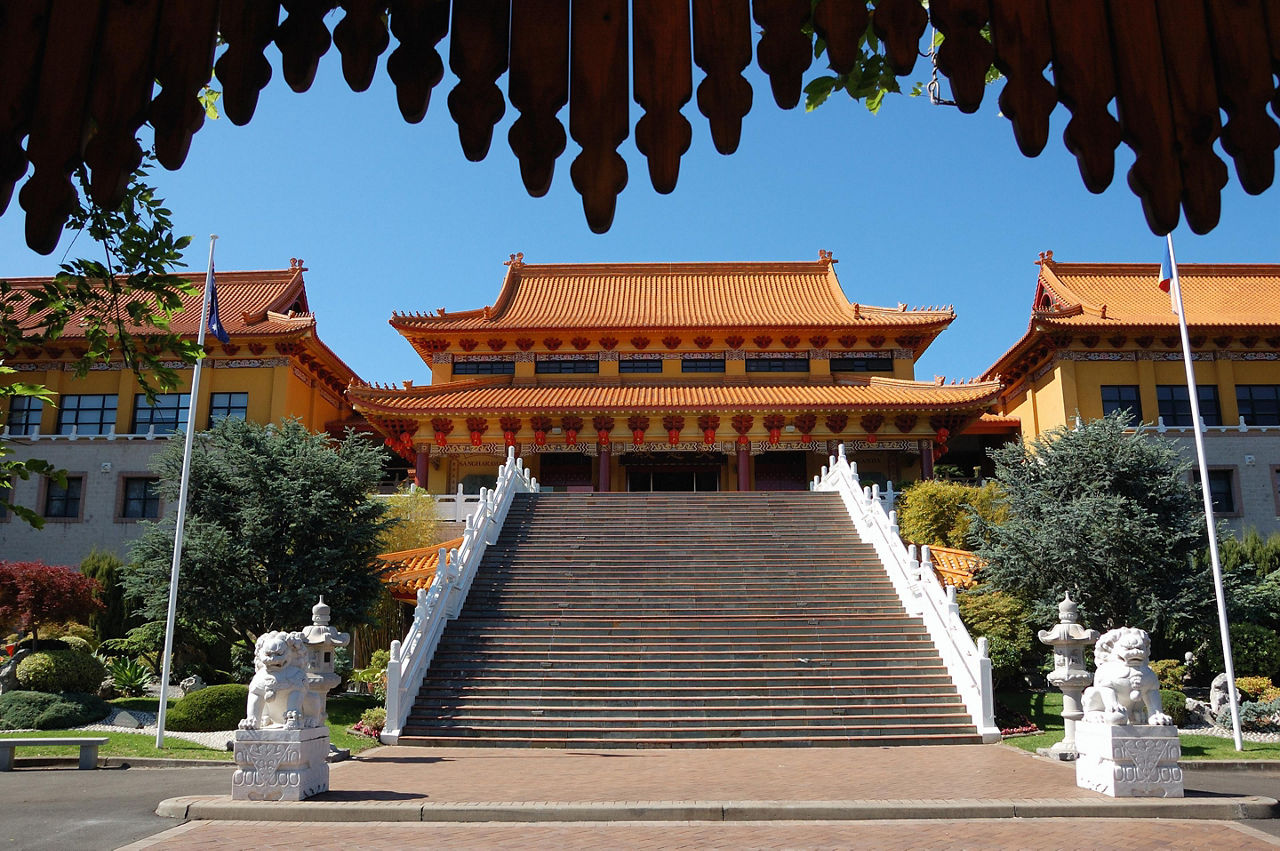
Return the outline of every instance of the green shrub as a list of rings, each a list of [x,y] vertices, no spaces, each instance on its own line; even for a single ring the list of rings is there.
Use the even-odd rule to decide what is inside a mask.
[[[99,589],[96,595],[104,608],[89,615],[89,626],[93,628],[98,641],[124,637],[129,613],[120,583],[120,576],[124,566],[123,561],[115,554],[95,549],[80,564],[80,572],[98,582]]]
[[[68,693],[56,694],[34,691],[13,691],[0,695],[0,729],[29,729],[48,730],[75,727],[100,721],[110,713],[110,706],[95,695],[79,693]]]
[[[373,694],[379,701],[386,701],[386,668],[390,661],[389,651],[382,649],[374,651],[371,655],[369,666],[353,672],[352,679],[358,682],[369,684]]]
[[[91,655],[93,652],[93,648],[90,642],[78,636],[69,634],[64,636],[59,640],[69,648],[74,651]]]
[[[1236,689],[1241,693],[1243,700],[1250,700],[1257,701],[1262,699],[1267,690],[1274,688],[1270,678],[1259,676],[1243,676],[1235,678]]]
[[[149,669],[139,661],[126,658],[117,658],[110,663],[108,670],[115,688],[122,694],[126,696],[140,696],[144,694],[155,678]]]
[[[105,668],[98,659],[87,653],[67,649],[63,650],[40,650],[29,655],[18,664],[17,679],[20,686],[25,690],[50,692],[96,692],[105,677]]]
[[[1161,659],[1151,663],[1151,667],[1157,675],[1161,689],[1179,690],[1183,685],[1183,678],[1186,672],[1186,665],[1177,659]]]
[[[191,732],[215,732],[235,729],[240,721],[245,718],[248,698],[248,686],[239,684],[225,684],[205,688],[185,696],[167,712],[167,726],[174,731]]]
[[[50,638],[60,639],[65,641],[70,638],[79,639],[89,645],[89,653],[98,648],[98,640],[95,633],[91,627],[74,621],[69,621],[59,624],[45,624],[40,629],[42,647],[45,634]]]
[[[972,513],[976,513],[995,523],[1002,522],[1005,510],[1000,500],[1002,493],[997,484],[991,483],[978,487],[937,480],[924,480],[913,484],[903,494],[898,513],[900,532],[905,539],[923,545],[965,548]]]
[[[1280,701],[1272,702],[1245,701],[1239,707],[1242,730],[1253,732],[1270,732],[1277,728],[1275,720],[1280,713]],[[1217,726],[1228,727],[1232,726],[1229,706],[1224,706],[1218,713],[1216,720]]]
[[[1280,672],[1280,636],[1276,631],[1260,625],[1246,622],[1231,624],[1230,631],[1233,657],[1235,664],[1235,670],[1238,676],[1255,676],[1271,678]]]
[[[1028,624],[1025,607],[1017,598],[1003,592],[967,591],[957,596],[961,619],[974,637],[985,636],[988,640],[988,651],[992,664],[992,676],[995,683],[1006,682],[1020,676],[1027,668],[1026,663],[1035,649],[1033,632]]]
[[[1187,696],[1181,690],[1161,688],[1160,693],[1164,713],[1170,716],[1175,726],[1183,726],[1186,720],[1187,714],[1186,706]]]
[[[359,722],[370,728],[381,731],[385,726],[387,716],[385,708],[381,707],[372,707],[363,712]]]

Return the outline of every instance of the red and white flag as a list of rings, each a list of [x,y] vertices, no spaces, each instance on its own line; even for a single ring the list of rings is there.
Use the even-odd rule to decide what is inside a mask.
[[[1167,294],[1170,293],[1170,289],[1173,277],[1173,262],[1168,241],[1166,241],[1165,249],[1160,268],[1158,285],[1160,290]]]

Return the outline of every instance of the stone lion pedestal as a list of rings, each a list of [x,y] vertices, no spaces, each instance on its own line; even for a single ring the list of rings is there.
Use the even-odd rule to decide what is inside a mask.
[[[1181,752],[1177,727],[1165,725],[1120,725],[1083,721],[1076,724],[1076,743],[1079,754],[1076,763],[1077,785],[1114,797],[1184,797],[1183,773],[1178,764]]]
[[[234,756],[237,767],[232,779],[232,800],[299,801],[329,790],[329,767],[326,760],[329,752],[329,733],[327,727],[304,729],[281,729],[237,730],[234,745]]]
[[[260,635],[255,646],[255,674],[250,683],[246,716],[236,732],[233,750],[237,768],[232,779],[232,800],[299,801],[329,790],[329,732],[326,724],[325,699],[328,692],[340,679],[334,672],[334,650],[349,643],[350,636],[330,627],[330,607],[321,599],[312,610],[312,625],[299,632],[270,631]]]

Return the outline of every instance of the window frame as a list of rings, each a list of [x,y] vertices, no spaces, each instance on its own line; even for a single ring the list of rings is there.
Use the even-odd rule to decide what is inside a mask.
[[[572,375],[599,374],[599,361],[594,359],[545,359],[537,358],[535,362],[535,374],[546,375]]]
[[[147,503],[154,502],[157,514],[151,515],[143,514],[134,516],[126,514],[130,499],[128,492],[128,486],[130,482],[139,481],[146,481],[158,487],[159,479],[156,475],[143,471],[137,472],[124,472],[119,474],[114,516],[115,522],[130,523],[135,523],[142,520],[158,520],[164,515],[164,499],[156,489],[151,497],[144,497],[144,508]]]
[[[1157,408],[1158,416],[1163,420],[1165,427],[1192,427],[1190,397],[1189,389],[1186,384],[1156,385]],[[1217,384],[1197,385],[1201,416],[1206,426],[1222,426],[1220,399]],[[1170,418],[1165,415],[1166,402],[1173,408],[1174,417]],[[1182,405],[1186,406],[1184,423],[1181,409]],[[1173,398],[1180,392],[1182,398]],[[1206,400],[1207,395],[1212,397]]]
[[[623,357],[618,360],[619,374],[661,374],[663,370],[663,360],[659,358],[647,358]],[[645,365],[643,369],[633,368],[639,365]],[[657,367],[651,369],[650,364]]]
[[[745,362],[745,372],[750,373],[779,374],[807,374],[811,372],[810,359],[806,357],[787,358],[767,356],[765,357],[746,357]],[[800,365],[804,368],[788,368],[792,364]],[[760,368],[764,364],[769,364],[769,368]]]
[[[48,522],[63,523],[82,522],[84,515],[88,475],[83,472],[68,472],[66,476],[68,492],[73,481],[79,483],[79,492],[77,498],[77,514],[68,514],[52,515],[48,513],[51,492],[55,486],[51,479],[46,476],[42,478],[38,501],[40,508],[40,516]]]
[[[1121,410],[1129,410],[1133,415],[1137,424],[1145,421],[1141,398],[1140,385],[1132,384],[1114,384],[1112,385],[1100,385],[1099,389],[1102,413],[1104,417]],[[1109,390],[1123,390],[1133,390],[1133,405],[1128,404],[1125,400],[1108,401],[1105,393]]]
[[[170,407],[166,404],[149,404],[145,394],[135,394],[131,426],[131,434],[150,434],[150,427],[154,426],[156,435],[173,434],[185,427],[188,420],[191,402],[190,392],[156,394],[157,403],[176,398],[176,405]],[[172,426],[165,430],[168,425],[167,421],[156,421],[157,412],[163,412],[173,411],[174,417]],[[148,422],[139,421],[143,412],[147,413]],[[183,404],[184,397],[187,402]]]
[[[681,372],[689,374],[723,374],[726,370],[726,358],[681,358]]]
[[[56,435],[69,436],[74,426],[77,436],[94,436],[111,434],[117,424],[119,412],[118,407],[119,403],[118,394],[63,394],[58,397],[58,417],[56,425]],[[97,412],[97,423],[82,423],[79,416],[80,412]],[[82,407],[81,402],[86,399],[98,399],[102,403],[97,407]],[[97,430],[86,431],[80,427],[84,425],[94,425]],[[107,399],[112,402],[109,408],[106,404]],[[70,400],[76,400],[73,407]],[[74,418],[67,416],[74,413]],[[72,423],[66,420],[73,419]]]
[[[1247,426],[1273,426],[1280,425],[1280,385],[1268,384],[1235,384],[1238,416],[1243,417]],[[1260,400],[1274,403],[1275,413],[1268,417],[1268,422],[1259,422],[1254,414],[1255,402],[1254,391],[1263,388],[1270,390],[1273,398]],[[1245,410],[1246,400],[1249,408],[1249,415],[1246,415]],[[1241,391],[1245,391],[1244,396]]]
[[[854,357],[834,357],[830,359],[830,372],[853,372],[857,373],[868,372],[893,372],[893,357],[870,357],[856,356]],[[883,363],[888,365],[882,367],[878,366],[873,368],[869,365],[873,362],[878,364]],[[853,364],[853,366],[843,367],[837,364]]]
[[[1214,473],[1225,473],[1229,476],[1230,492],[1232,503],[1231,511],[1220,510],[1216,504],[1214,508],[1214,517],[1237,518],[1243,516],[1243,507],[1239,469],[1236,465],[1209,465],[1208,470],[1211,480],[1210,489],[1211,497],[1213,493],[1212,481]],[[1199,469],[1192,469],[1191,474],[1191,481],[1199,494],[1200,492]]]
[[[217,421],[224,418],[237,418],[243,421],[247,421],[248,405],[248,391],[210,392],[208,428],[213,428]],[[227,403],[221,405],[217,404],[218,397],[243,397],[244,402],[243,406],[231,404],[233,400],[229,398]],[[242,411],[241,416],[236,416],[237,411]]]
[[[452,373],[456,376],[463,375],[467,376],[510,375],[515,375],[515,359],[497,359],[495,360],[454,360]]]
[[[28,396],[12,396],[10,400],[9,409],[3,424],[9,428],[10,436],[16,437],[25,436],[32,436],[40,434],[44,405],[44,401],[40,398]],[[15,428],[15,422],[20,422],[22,427],[20,431]],[[34,413],[34,421],[31,420]]]

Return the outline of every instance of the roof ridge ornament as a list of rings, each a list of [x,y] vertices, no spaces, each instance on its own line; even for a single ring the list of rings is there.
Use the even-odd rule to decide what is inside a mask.
[[[1036,264],[1042,266],[1054,264],[1053,250],[1047,250],[1040,253]]]
[[[833,253],[829,250],[823,249],[819,249],[819,262],[829,267],[834,264],[840,262],[833,257]]]
[[[504,262],[504,265],[514,268],[518,268],[524,265],[523,259],[524,257],[523,252],[517,252],[509,255],[509,260]]]

